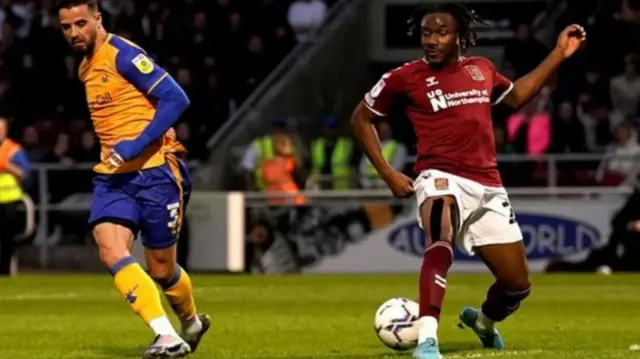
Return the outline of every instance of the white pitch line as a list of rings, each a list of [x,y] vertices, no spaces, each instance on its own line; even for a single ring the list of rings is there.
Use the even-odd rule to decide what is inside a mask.
[[[539,353],[543,350],[523,350],[521,351],[500,351],[481,353],[459,354],[452,354],[443,356],[443,359],[469,359],[476,358],[499,357],[507,357],[516,356],[521,357]]]
[[[640,351],[640,344],[635,344],[630,346],[629,350],[636,351]]]
[[[0,300],[50,300],[65,299],[69,299],[78,297],[78,293],[68,292],[66,293],[53,293],[49,294],[39,293],[31,293],[11,295],[0,295]]]

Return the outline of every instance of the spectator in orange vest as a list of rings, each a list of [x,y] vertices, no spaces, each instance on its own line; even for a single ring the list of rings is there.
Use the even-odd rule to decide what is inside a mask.
[[[11,274],[11,263],[15,250],[14,237],[19,230],[16,226],[16,219],[20,212],[18,207],[22,204],[24,194],[22,186],[23,182],[28,175],[29,169],[29,162],[25,152],[19,144],[8,138],[8,120],[4,117],[0,115],[0,276]]]
[[[265,185],[266,192],[295,194],[301,192],[296,180],[298,164],[295,156],[293,153],[293,146],[291,138],[285,134],[279,134],[274,137],[273,147],[274,145],[274,157],[263,162],[262,167],[262,174]],[[306,198],[300,194],[295,196],[274,196],[269,199],[269,204],[290,204],[301,205],[306,203]]]

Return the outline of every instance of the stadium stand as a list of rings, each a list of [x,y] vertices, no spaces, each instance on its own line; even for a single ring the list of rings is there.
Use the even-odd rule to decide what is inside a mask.
[[[571,22],[585,24],[589,34],[589,45],[579,54],[563,65],[557,75],[530,104],[517,113],[508,113],[498,106],[494,115],[498,152],[502,155],[516,154],[515,161],[504,160],[500,163],[506,186],[548,186],[550,166],[542,157],[549,154],[582,158],[575,161],[564,161],[554,170],[554,184],[564,186],[602,185],[615,186],[634,176],[639,170],[632,156],[640,154],[637,138],[640,94],[640,77],[638,73],[638,42],[630,39],[638,33],[640,2],[634,0],[608,1],[592,0],[586,1],[550,0],[546,10],[538,14],[510,14],[509,25],[513,35],[504,46],[504,54],[498,65],[503,73],[513,79],[523,75],[534,68],[554,45],[558,32]],[[408,147],[410,156],[415,149],[410,125],[399,114],[392,118],[394,136]],[[292,135],[306,139],[306,143],[300,153],[313,152],[311,143],[315,140],[316,128],[306,133],[297,127]],[[253,155],[255,143],[245,152],[243,166]],[[601,159],[604,154],[629,157],[613,160]],[[402,64],[385,64],[382,71]],[[306,166],[313,168],[313,153]],[[620,42],[621,46],[612,46],[612,38]],[[354,181],[353,187],[361,186]]]
[[[172,74],[189,95],[192,104],[176,127],[178,139],[188,148],[189,159],[195,166],[209,155],[204,143],[292,48],[300,41],[306,41],[305,34],[322,25],[327,10],[336,1],[312,0],[211,0],[170,1],[162,0],[104,0],[100,3],[106,27],[112,32],[136,42]],[[11,137],[19,140],[34,164],[59,165],[63,169],[49,171],[45,185],[49,204],[74,204],[87,202],[85,194],[91,191],[91,164],[99,159],[99,146],[91,128],[83,87],[77,76],[79,59],[73,56],[62,35],[53,6],[56,1],[13,0],[0,2],[0,110],[11,122]],[[71,231],[71,237],[83,242],[86,234],[82,224],[86,216],[52,211],[49,226],[50,232],[58,225],[62,225],[66,234]],[[38,174],[34,172],[27,190],[37,203],[43,191]]]
[[[107,29],[141,45],[163,66],[169,70],[188,93],[192,101],[192,106],[179,125],[178,132],[193,159],[204,159],[207,154],[201,144],[223,123],[231,111],[241,103],[280,60],[293,48],[303,32],[320,25],[327,5],[322,1],[300,2],[292,14],[289,10],[290,5],[299,2],[290,0],[240,1],[218,0],[214,1],[106,0],[101,2]],[[81,83],[77,79],[78,59],[73,57],[60,33],[55,14],[51,10],[53,1],[15,0],[0,8],[0,52],[2,59],[0,66],[0,109],[13,119],[16,138],[22,138],[34,161],[65,163],[95,160],[95,139],[89,139],[90,126]],[[295,28],[290,24],[293,19]]]
[[[586,24],[589,35],[589,46],[563,67],[557,76],[529,106],[512,115],[496,107],[496,141],[500,155],[516,155],[516,161],[501,161],[500,165],[507,187],[548,185],[550,166],[543,158],[546,154],[587,154],[588,161],[562,162],[554,175],[556,185],[618,185],[639,169],[632,159],[601,160],[602,154],[639,155],[640,149],[637,140],[640,88],[637,64],[640,44],[629,36],[637,34],[640,21],[640,0],[549,0],[546,11],[527,18],[515,16],[510,21],[514,36],[506,43],[500,69],[511,78],[529,71],[552,45],[559,29],[572,22]],[[310,29],[320,26],[336,1],[304,0],[217,0],[213,1],[105,0],[101,3],[109,29],[142,45],[174,75],[190,96],[193,104],[176,128],[179,139],[187,146],[191,161],[204,162],[212,151],[204,144],[241,105],[299,41],[308,41]],[[70,166],[97,160],[98,146],[91,130],[82,86],[77,79],[77,61],[69,53],[51,9],[52,1],[12,0],[0,7],[0,110],[12,119],[12,138],[20,139],[32,162]],[[79,192],[89,192],[91,173],[77,169],[73,171],[52,171],[47,184],[51,203],[59,203]],[[319,138],[318,126],[295,125],[296,118],[288,118],[286,122],[295,126],[290,132],[301,158],[302,177],[313,178],[311,170],[320,168],[311,145]],[[390,121],[391,130],[404,157],[411,158],[415,151],[406,121]],[[345,154],[354,180],[345,188],[363,188],[357,168],[366,168],[357,151]],[[321,113],[310,113],[309,118],[337,117],[343,129],[348,113],[328,110]],[[36,203],[39,199],[39,179],[34,175],[29,190]],[[233,180],[234,189],[248,189],[241,182]],[[245,163],[239,154],[235,165]],[[301,188],[315,181],[303,180]],[[80,224],[85,219],[80,216],[73,220]],[[339,135],[350,143],[346,132]],[[385,64],[385,70],[397,64]],[[248,178],[255,178],[250,170]],[[342,104],[346,108],[355,104]]]

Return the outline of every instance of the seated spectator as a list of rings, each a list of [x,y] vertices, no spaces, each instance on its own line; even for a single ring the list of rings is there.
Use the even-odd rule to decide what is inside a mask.
[[[45,157],[47,153],[45,149],[41,146],[39,134],[37,129],[33,126],[28,126],[23,129],[22,138],[22,145],[25,151],[30,162],[35,163],[42,161]]]
[[[270,61],[271,58],[265,50],[265,45],[263,39],[257,35],[249,36],[247,43],[246,51],[243,55],[241,60],[236,65],[236,77],[237,81],[234,85],[234,99],[239,103],[243,102],[268,75],[274,66]]]
[[[551,152],[556,153],[576,153],[587,152],[585,129],[582,123],[580,122],[575,114],[573,106],[570,102],[563,102],[560,105],[553,123],[553,130]]]
[[[616,186],[621,184],[630,176],[634,176],[638,171],[638,159],[640,156],[640,146],[638,143],[636,130],[631,123],[625,121],[618,126],[614,134],[614,142],[608,148],[606,152],[606,156],[619,156],[623,158],[613,158],[609,157],[603,159],[596,175],[596,179],[600,184],[608,186]]]
[[[627,55],[625,58],[625,68],[623,73],[611,79],[610,92],[611,100],[613,111],[621,115],[627,119],[635,114],[640,102],[640,77],[638,73],[638,57],[635,55]]]
[[[504,66],[514,70],[516,77],[520,77],[532,70],[545,58],[548,52],[547,48],[541,43],[533,37],[530,25],[525,23],[517,24],[514,38],[508,41],[505,47],[504,54]]]
[[[608,77],[604,76],[600,72],[595,69],[589,69],[584,73],[583,78],[578,87],[578,99],[581,104],[585,104],[591,101],[606,102],[610,99],[610,86]]]
[[[70,154],[71,149],[69,136],[65,133],[61,133],[57,136],[55,144],[52,151],[48,162],[61,164],[67,166],[72,166],[75,162]]]
[[[605,151],[606,147],[611,141],[611,132],[612,124],[618,122],[617,118],[611,114],[609,106],[606,103],[597,101],[591,101],[581,106],[578,112],[578,118],[582,124],[585,132],[586,144],[588,151],[597,153]]]
[[[187,154],[188,162],[195,165],[203,158],[207,158],[205,153],[206,149],[204,145],[205,141],[198,140],[197,135],[193,133],[192,128],[187,122],[180,122],[175,126],[176,136],[177,140],[186,148]]]
[[[80,142],[79,147],[74,149],[71,153],[71,157],[76,161],[80,163],[95,163],[99,162],[100,158],[100,147],[96,137],[92,131],[83,131],[80,137]]]

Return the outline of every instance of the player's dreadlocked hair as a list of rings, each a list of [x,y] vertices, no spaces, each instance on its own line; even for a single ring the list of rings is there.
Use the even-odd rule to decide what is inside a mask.
[[[460,50],[463,54],[469,48],[476,44],[477,34],[472,28],[472,24],[484,24],[488,23],[484,20],[473,11],[468,9],[463,5],[452,3],[439,3],[437,4],[424,5],[417,8],[413,13],[411,17],[407,22],[409,26],[408,35],[413,36],[420,33],[422,21],[425,15],[438,12],[447,13],[454,17],[458,24],[459,28],[458,30],[460,38]]]

